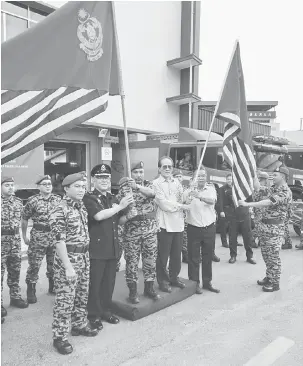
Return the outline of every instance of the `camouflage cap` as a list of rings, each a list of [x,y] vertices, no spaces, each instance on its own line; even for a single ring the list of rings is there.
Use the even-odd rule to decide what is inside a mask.
[[[1,179],[1,186],[3,183],[10,182],[14,182],[14,178],[12,177],[2,176]]]
[[[282,165],[281,166],[276,168],[274,171],[275,172],[279,172],[285,174],[287,176],[289,175],[289,171],[286,166]]]
[[[86,178],[82,171],[78,173],[75,173],[67,176],[65,177],[62,183],[62,186],[67,186],[77,181],[86,181]]]
[[[107,175],[111,175],[111,167],[109,165],[105,164],[98,164],[92,169],[91,174],[92,177],[97,176]]]
[[[41,177],[40,175],[36,181],[36,183],[37,185],[41,183],[42,181],[47,180],[51,181],[51,177],[48,175],[42,175]]]
[[[269,179],[269,175],[265,172],[259,172],[258,176],[260,180],[261,179]]]
[[[137,162],[133,162],[131,165],[131,171],[135,170],[136,169],[143,169],[144,167],[144,163],[141,161],[135,161]]]

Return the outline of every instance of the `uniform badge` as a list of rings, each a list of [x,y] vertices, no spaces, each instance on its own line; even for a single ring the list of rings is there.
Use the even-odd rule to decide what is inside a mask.
[[[101,169],[102,172],[106,171],[106,169],[105,165],[102,165],[100,169]]]
[[[140,164],[140,168],[143,168],[143,162],[141,160]]]
[[[90,61],[95,61],[99,59],[103,54],[102,44],[103,38],[103,34],[101,25],[99,21],[95,17],[91,17],[89,13],[84,9],[80,9],[78,13],[78,19],[81,24],[78,26],[77,33],[78,38],[80,42],[79,48],[84,51],[87,55],[87,59]]]

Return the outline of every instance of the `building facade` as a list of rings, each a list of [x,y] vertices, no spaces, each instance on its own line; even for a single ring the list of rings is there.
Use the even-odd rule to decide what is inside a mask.
[[[134,141],[142,134],[178,132],[180,126],[191,126],[190,116],[194,115],[195,102],[201,99],[197,96],[198,86],[198,70],[202,62],[199,58],[200,2],[160,2],[115,2],[116,19],[120,50],[124,89],[126,97],[126,116],[129,138]],[[108,109],[96,117],[44,144],[44,167],[39,166],[39,173],[51,173],[55,181],[61,176],[77,168],[88,173],[95,164],[103,162],[110,163],[118,143],[124,139],[122,112],[120,96],[109,97]],[[32,27],[57,9],[52,5],[56,2],[22,2],[1,2],[1,39],[3,43]],[[30,165],[36,164],[36,160],[30,157],[41,154],[42,146],[33,151],[5,165],[2,169],[13,169],[21,165],[25,176],[27,168],[30,172]],[[30,183],[17,182],[18,188],[29,188]]]

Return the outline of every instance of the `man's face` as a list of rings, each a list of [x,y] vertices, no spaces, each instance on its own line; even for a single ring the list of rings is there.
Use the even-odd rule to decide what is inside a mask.
[[[197,177],[198,186],[204,186],[206,182],[207,178],[207,175],[205,170],[200,170]]]
[[[232,185],[232,176],[228,176],[226,179],[226,184],[231,187]]]
[[[180,183],[184,182],[183,181],[183,175],[177,174],[179,175],[175,175],[175,178],[179,180]]]
[[[5,196],[9,196],[13,194],[14,192],[14,182],[6,182],[1,185],[1,193]]]
[[[279,185],[283,183],[284,183],[285,180],[284,175],[283,173],[278,172],[274,172],[273,175],[273,182],[275,185]]]
[[[51,180],[47,180],[49,179],[45,180],[44,180],[38,184],[38,187],[40,191],[40,193],[47,195],[51,193],[53,188]]]
[[[144,169],[142,168],[138,169],[136,169],[132,170],[131,175],[132,179],[134,179],[137,184],[141,183],[144,179]]]
[[[160,171],[161,176],[164,176],[162,177],[167,178],[171,177],[173,169],[173,165],[171,160],[166,158],[161,161],[161,165],[159,169]]]
[[[66,192],[66,194],[67,196],[75,201],[81,201],[86,191],[87,186],[87,182],[82,180],[80,180],[71,184],[70,186],[64,187]]]
[[[109,174],[103,174],[101,175],[97,175],[93,177],[94,186],[98,191],[102,192],[106,192],[110,190],[111,188],[111,175]]]
[[[191,158],[191,154],[186,154],[185,157],[185,161],[188,162],[189,162]]]

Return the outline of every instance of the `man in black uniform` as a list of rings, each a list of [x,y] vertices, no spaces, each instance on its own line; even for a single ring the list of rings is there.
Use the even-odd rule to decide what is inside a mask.
[[[111,186],[111,168],[105,164],[99,164],[92,169],[91,174],[95,188],[93,192],[88,193],[84,196],[83,200],[88,212],[88,223],[90,239],[89,251],[90,255],[90,284],[88,302],[88,315],[92,328],[101,330],[103,327],[101,319],[113,324],[119,323],[119,319],[112,314],[110,310],[115,283],[116,275],[116,265],[119,254],[118,233],[118,220],[117,213],[126,208],[133,200],[132,196],[127,196],[121,200],[119,205],[115,204],[115,199],[109,191]]]
[[[236,208],[233,201],[232,196],[232,184],[227,184],[221,188],[220,193],[221,207],[221,211],[220,216],[225,217],[228,223],[229,229],[229,239],[230,257],[229,263],[232,264],[236,262],[237,252],[237,237],[240,231],[243,237],[244,245],[246,252],[247,262],[251,264],[257,264],[253,258],[252,243],[252,234],[250,213],[248,207],[240,207]],[[221,214],[224,213],[224,216]]]

